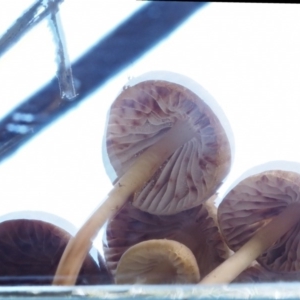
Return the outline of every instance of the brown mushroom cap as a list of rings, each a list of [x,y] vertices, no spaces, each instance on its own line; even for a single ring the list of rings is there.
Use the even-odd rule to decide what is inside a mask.
[[[218,211],[218,218],[221,231],[224,238],[229,247],[235,252],[262,228],[265,224],[285,210],[288,206],[299,202],[300,198],[300,174],[295,172],[282,170],[269,170],[245,178],[234,187],[225,197],[219,206]],[[286,272],[294,272],[296,277],[300,270],[299,250],[300,240],[299,229],[300,231],[300,222],[289,230],[261,255],[256,259],[260,264],[271,271],[283,273]]]
[[[231,163],[232,139],[229,125],[226,118],[214,100],[203,88],[193,81],[181,75],[169,72],[151,72],[129,82],[126,87],[112,104],[107,126],[107,133],[106,150],[112,165],[118,177],[128,171],[139,155],[149,147],[157,142],[165,132],[169,130],[178,120],[186,120],[198,135],[175,151],[173,155],[159,168],[151,180],[145,183],[144,187],[135,193],[133,205],[147,212],[162,215],[174,214],[194,207],[206,200],[216,191],[229,171]]]
[[[169,240],[149,240],[137,244],[129,248],[122,256],[118,264],[116,272],[116,284],[133,284],[137,283],[142,284],[190,284],[199,282],[200,276],[196,260],[189,248],[178,242]]]
[[[106,231],[106,240],[104,243],[104,255],[108,269],[114,277],[116,273],[117,265],[121,257],[128,248],[143,241],[155,239],[163,239],[174,240],[183,244],[191,250],[197,261],[202,276],[204,276],[225,260],[228,256],[228,252],[219,232],[217,226],[204,205],[199,206],[171,216],[160,216],[147,213],[142,211],[127,203],[113,219],[108,223]]]
[[[4,221],[0,223],[0,285],[49,285],[52,281],[61,256],[71,236],[68,232],[50,223],[39,220],[25,219],[14,219]],[[77,279],[76,284],[82,285],[103,284],[111,281],[106,269],[103,269],[103,264],[99,266],[89,254],[83,264],[81,270]]]

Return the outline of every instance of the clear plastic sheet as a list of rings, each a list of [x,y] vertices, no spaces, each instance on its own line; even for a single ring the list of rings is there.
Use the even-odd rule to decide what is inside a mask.
[[[300,299],[300,291],[298,283],[278,283],[274,284],[241,284],[223,285],[201,286],[187,285],[183,286],[177,285],[172,287],[167,285],[151,286],[139,285],[129,286],[125,285],[84,287],[16,287],[0,288],[0,299],[24,299],[25,296],[28,299],[109,299],[113,300],[138,299],[163,299],[168,300],[187,299],[199,299],[203,300],[210,299],[220,299],[224,300],[235,299],[254,299],[258,300],[281,299],[291,300],[294,299]]]

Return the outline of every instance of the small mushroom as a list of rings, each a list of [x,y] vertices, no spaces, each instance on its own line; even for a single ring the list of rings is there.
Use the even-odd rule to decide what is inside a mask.
[[[151,73],[130,82],[113,103],[107,129],[108,151],[112,158],[112,162],[118,173],[118,180],[105,200],[85,223],[68,245],[60,263],[53,284],[72,285],[72,281],[59,280],[60,277],[69,278],[78,274],[81,263],[89,249],[92,240],[107,220],[114,216],[134,193],[134,204],[148,211],[154,211],[161,214],[173,214],[196,206],[207,199],[214,193],[228,173],[231,163],[231,149],[229,140],[220,120],[217,115],[221,110],[200,86],[191,80],[177,74],[166,72]],[[225,114],[220,114],[223,123],[229,128]],[[155,75],[154,80],[148,80],[150,75]],[[185,82],[181,85],[177,83],[178,79]],[[208,100],[209,104],[204,101]]]
[[[71,236],[67,231],[51,223],[35,219],[17,219],[13,219],[5,220],[0,223],[0,285],[48,285],[52,282],[58,264],[62,254]],[[89,285],[109,283],[111,280],[106,269],[101,268],[89,254],[84,261],[79,274],[76,280],[76,284],[81,285]],[[18,212],[19,215],[23,213]]]
[[[116,284],[187,284],[198,283],[200,279],[200,274],[196,260],[189,248],[178,242],[164,239],[165,240],[150,240],[139,243],[129,248],[122,256],[118,264],[116,272]]]
[[[177,241],[189,248],[195,257],[202,276],[206,275],[221,263],[228,257],[229,253],[228,249],[223,241],[217,226],[206,207],[206,203],[185,211],[169,216],[160,216],[147,213],[135,208],[131,203],[127,203],[113,219],[108,222],[104,239],[104,255],[108,270],[115,277],[118,263],[124,253],[131,247],[141,242],[156,239],[165,239]],[[209,201],[216,198],[215,194]]]
[[[300,213],[300,174],[297,172],[276,169],[262,172],[249,176],[242,180],[225,196],[218,209],[218,216],[219,224],[223,237],[228,245],[235,253],[227,260],[204,278],[200,283],[228,283],[233,280],[256,259],[262,266],[271,271],[280,273],[291,272],[298,276],[300,271],[300,266],[298,260],[299,247]]]

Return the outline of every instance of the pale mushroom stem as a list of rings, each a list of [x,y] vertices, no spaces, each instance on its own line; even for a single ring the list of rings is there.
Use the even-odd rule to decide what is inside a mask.
[[[96,210],[70,241],[67,246],[62,256],[53,281],[53,285],[74,285],[82,264],[91,246],[92,241],[97,235],[100,229],[110,218],[114,216],[132,194],[143,186],[149,180],[168,157],[184,144],[194,137],[195,133],[187,121],[177,121],[173,127],[163,135],[161,139],[141,154],[132,166],[118,181],[114,186],[107,198]]]
[[[260,255],[271,246],[290,229],[300,221],[300,204],[292,203],[284,211],[274,218],[266,225],[261,229],[245,244],[234,254],[200,281],[200,284],[224,284],[229,283],[232,281],[254,261]]]

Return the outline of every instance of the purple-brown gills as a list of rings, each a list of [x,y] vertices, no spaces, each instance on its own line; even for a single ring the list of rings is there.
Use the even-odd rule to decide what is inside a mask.
[[[108,270],[115,278],[117,266],[123,254],[131,247],[142,242],[150,240],[174,240],[189,248],[195,257],[201,276],[205,276],[227,258],[229,254],[228,248],[226,247],[213,217],[208,212],[206,205],[202,204],[198,206],[176,214],[167,216],[155,215],[142,211],[135,207],[131,203],[127,203],[113,219],[108,222],[106,229],[106,234],[104,240],[104,256]],[[214,195],[212,199],[217,198]]]
[[[51,285],[55,272],[62,254],[71,236],[68,232],[53,224],[39,220],[23,219],[15,219],[5,221],[0,223],[0,285]],[[99,266],[90,255],[87,255],[76,280],[76,285],[84,285],[107,284],[111,282],[111,278],[108,274],[102,260]]]
[[[219,187],[231,168],[231,157],[230,132],[223,127],[221,120],[226,123],[226,117],[217,109],[209,104],[216,104],[212,98],[198,84],[187,78],[170,72],[154,72],[145,74],[142,81],[134,80],[117,98],[112,105],[108,119],[106,138],[106,145],[108,157],[119,179],[125,172],[127,172],[144,151],[154,144],[177,123],[181,122],[181,127],[174,133],[177,139],[184,138],[184,126],[189,126],[194,133],[193,137],[174,150],[172,154],[157,169],[151,179],[143,183],[142,188],[134,192],[134,196],[132,202],[134,206],[149,213],[161,215],[171,215],[199,205],[212,196]]]

